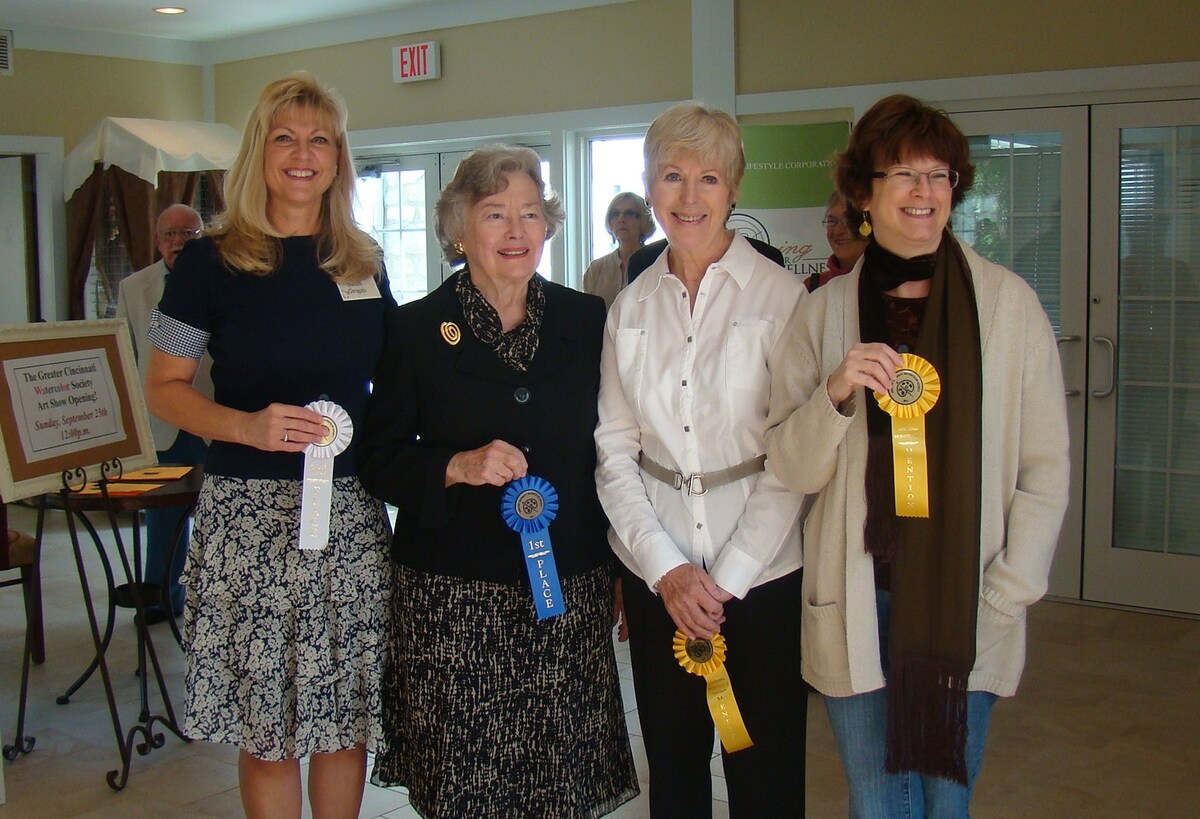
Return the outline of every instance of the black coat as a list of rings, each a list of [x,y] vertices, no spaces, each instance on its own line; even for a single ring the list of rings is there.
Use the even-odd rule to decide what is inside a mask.
[[[607,522],[597,497],[594,478],[599,366],[606,309],[601,299],[551,283],[544,283],[546,299],[537,352],[526,374],[511,368],[469,331],[451,277],[426,298],[394,309],[388,318],[385,346],[376,374],[359,447],[359,476],[368,491],[399,509],[392,546],[393,559],[403,565],[429,572],[503,583],[527,583],[520,537],[504,525],[500,512],[501,486],[444,486],[446,465],[455,453],[478,448],[498,438],[524,450],[531,474],[550,480],[559,494],[559,511],[549,530],[560,576],[579,574],[613,558],[606,539]],[[458,328],[459,341],[453,344],[442,331],[447,322]]]

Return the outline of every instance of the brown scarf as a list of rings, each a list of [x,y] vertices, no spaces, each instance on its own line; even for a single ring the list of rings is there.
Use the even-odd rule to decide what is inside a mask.
[[[887,771],[913,771],[966,783],[966,698],[968,677],[975,660],[976,619],[979,591],[980,496],[982,423],[982,370],[978,312],[969,267],[954,237],[947,229],[934,259],[931,289],[914,352],[929,361],[939,373],[942,387],[936,406],[925,416],[930,504],[930,518],[898,518],[891,507],[895,536],[882,543],[868,531],[868,552],[891,560],[891,611],[889,649]],[[874,243],[869,247],[859,288],[861,340],[888,343],[882,292],[897,286],[895,265],[886,264]],[[868,447],[868,476],[883,473],[890,485],[893,466],[890,445]],[[876,437],[881,429],[890,437],[890,420],[873,400],[868,400],[868,430]],[[883,511],[868,508],[868,520]]]
[[[525,320],[508,332],[504,332],[499,314],[473,282],[468,269],[464,268],[458,275],[455,286],[467,325],[477,339],[491,348],[507,365],[520,372],[526,372],[537,352],[540,327],[545,304],[545,295],[541,279],[535,272],[528,283]]]

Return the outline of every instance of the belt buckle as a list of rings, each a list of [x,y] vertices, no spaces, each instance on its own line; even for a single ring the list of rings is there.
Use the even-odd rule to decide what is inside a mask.
[[[687,488],[690,495],[695,496],[702,496],[706,494],[708,490],[704,485],[704,475],[700,474],[693,474],[687,478]]]

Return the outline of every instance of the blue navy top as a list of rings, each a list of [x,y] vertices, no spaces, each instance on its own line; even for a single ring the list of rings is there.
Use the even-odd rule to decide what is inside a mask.
[[[395,305],[383,268],[375,281],[380,297],[345,301],[337,284],[319,267],[314,237],[300,236],[281,239],[282,255],[278,270],[264,276],[229,270],[220,259],[212,239],[206,237],[187,243],[167,278],[163,298],[151,318],[149,341],[165,353],[198,360],[206,349],[211,354],[215,402],[238,410],[256,412],[275,402],[303,406],[319,398],[336,402],[348,412],[355,429],[349,448],[335,459],[335,477],[357,475],[356,451],[375,365],[382,351],[385,311]],[[230,442],[214,441],[207,451],[206,473],[241,478],[302,479],[304,453],[270,452]]]

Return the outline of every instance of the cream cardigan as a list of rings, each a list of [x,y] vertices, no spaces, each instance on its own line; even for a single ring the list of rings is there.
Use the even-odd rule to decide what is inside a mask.
[[[1010,697],[1017,689],[1025,659],[1025,610],[1046,592],[1051,561],[1068,499],[1069,466],[1067,417],[1061,369],[1054,334],[1035,293],[1018,275],[988,261],[960,242],[971,272],[979,310],[983,376],[980,597],[975,661],[968,687]],[[767,434],[768,462],[773,472],[793,491],[818,494],[805,525],[802,650],[804,678],[825,696],[846,696],[883,688],[876,617],[873,562],[863,545],[867,432],[864,390],[855,393],[850,416],[843,416],[829,401],[824,382],[859,338],[858,290],[862,259],[849,274],[838,277],[800,302],[778,353]]]

